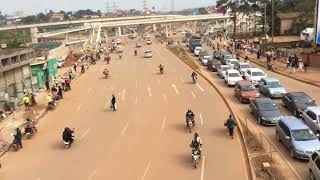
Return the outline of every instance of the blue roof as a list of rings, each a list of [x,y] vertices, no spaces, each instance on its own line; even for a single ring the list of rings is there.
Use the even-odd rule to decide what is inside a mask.
[[[285,124],[287,125],[290,130],[301,129],[309,129],[309,127],[305,124],[304,124],[302,120],[298,119],[297,117],[291,116],[284,116],[286,117],[281,117],[280,121],[281,121]]]

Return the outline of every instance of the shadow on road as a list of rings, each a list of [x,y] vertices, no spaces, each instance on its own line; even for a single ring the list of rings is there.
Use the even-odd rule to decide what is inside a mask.
[[[193,161],[192,159],[191,152],[190,150],[190,154],[177,154],[176,153],[175,158],[180,165],[185,168],[192,169],[193,165]]]
[[[227,128],[215,128],[210,132],[212,132],[212,136],[222,138],[229,138],[228,134],[229,135],[226,129]]]
[[[181,123],[177,124],[173,124],[172,127],[172,128],[183,133],[188,133],[189,131],[185,124]]]

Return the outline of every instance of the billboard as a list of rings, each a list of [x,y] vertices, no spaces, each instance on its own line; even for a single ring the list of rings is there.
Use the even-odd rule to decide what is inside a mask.
[[[320,5],[319,0],[317,0],[317,4],[316,19],[316,36],[315,41],[316,39],[316,44],[320,44]]]

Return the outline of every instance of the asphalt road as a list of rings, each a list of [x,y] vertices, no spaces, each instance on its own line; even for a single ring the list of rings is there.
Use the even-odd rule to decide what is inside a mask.
[[[200,61],[197,61],[202,71],[210,73],[211,79],[216,86],[221,90],[226,98],[229,99],[233,107],[237,107],[234,110],[240,114],[242,118],[246,118],[250,121],[254,123],[261,132],[268,137],[275,146],[277,151],[279,151],[284,158],[287,162],[290,168],[302,179],[308,179],[309,172],[308,170],[307,161],[294,159],[290,158],[289,150],[284,147],[281,143],[277,141],[275,134],[275,128],[272,126],[262,126],[257,122],[256,118],[253,117],[249,111],[249,105],[240,103],[238,99],[234,95],[234,88],[228,87],[225,85],[224,80],[217,76],[217,73],[208,71],[206,67],[201,65]],[[320,88],[315,86],[310,85],[293,79],[267,70],[263,67],[261,67],[253,63],[250,64],[256,67],[262,69],[270,76],[279,79],[288,92],[304,92],[306,93],[315,100],[318,105],[320,101],[320,94],[319,92]],[[280,98],[272,100],[281,108],[281,112],[285,115],[293,115],[285,108],[284,108]],[[212,55],[213,50],[205,45],[205,49]],[[191,52],[189,56],[192,56]]]
[[[137,57],[133,56],[133,43],[129,43],[126,47],[122,60],[113,57],[109,66],[110,75],[109,79],[103,79],[102,72],[106,66],[101,61],[94,65],[72,85],[72,91],[65,94],[64,100],[60,102],[56,110],[47,114],[38,125],[39,132],[32,139],[23,141],[24,148],[17,152],[10,152],[1,158],[2,166],[0,173],[0,180],[54,180],[58,179],[97,180],[113,179],[118,180],[161,180],[165,179],[202,180],[222,179],[227,180],[235,180],[248,179],[240,141],[238,135],[232,141],[228,136],[223,124],[229,113],[222,100],[210,85],[200,78],[197,85],[192,84],[190,75],[192,71],[172,54],[159,44],[154,44],[148,47],[153,51],[153,58],[144,60],[142,51],[146,49],[146,45],[139,49]],[[196,125],[195,129],[200,135],[204,143],[203,148],[203,157],[197,170],[192,167],[191,151],[189,147],[193,134],[190,134],[185,126],[185,113],[188,108],[192,109],[196,115]],[[69,150],[64,147],[61,137],[63,129],[67,126],[75,128],[75,142]],[[112,112],[108,109],[112,93],[117,97],[118,111]],[[160,63],[164,65],[165,73],[160,75],[157,67]]]

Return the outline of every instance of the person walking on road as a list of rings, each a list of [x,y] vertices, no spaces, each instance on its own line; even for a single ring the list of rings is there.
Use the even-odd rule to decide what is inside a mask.
[[[231,136],[233,140],[233,133],[233,132],[236,125],[236,123],[234,119],[233,119],[231,115],[229,115],[229,117],[226,122],[225,125],[227,127],[229,132],[229,136]]]
[[[76,72],[77,66],[76,62],[73,66],[74,71]]]
[[[307,72],[308,64],[306,61],[304,64],[304,72]]]
[[[112,111],[116,111],[116,99],[113,93],[111,101],[111,108],[114,110]]]
[[[45,84],[46,88],[48,92],[50,91],[50,87],[48,79]]]
[[[16,130],[16,134],[14,136],[14,143],[18,146],[20,146],[17,148],[22,148],[22,134],[20,128],[17,127]]]

